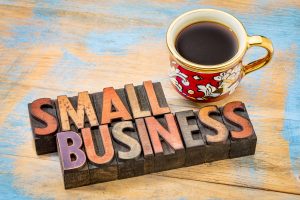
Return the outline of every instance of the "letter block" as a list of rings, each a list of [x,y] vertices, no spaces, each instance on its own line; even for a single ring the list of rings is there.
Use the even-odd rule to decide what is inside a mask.
[[[88,128],[82,129],[82,135],[88,160],[88,164],[90,179],[91,184],[115,180],[118,178],[118,165],[117,160],[115,156],[115,152],[113,147],[112,140],[109,130],[108,125],[102,125],[98,127]]]
[[[30,120],[34,139],[35,143],[36,153],[39,155],[56,152],[57,151],[56,140],[56,133],[60,130],[54,101],[49,98],[42,98],[34,101],[28,105]]]
[[[207,106],[200,108],[198,115],[198,125],[199,125],[202,136],[205,140],[207,145],[206,144],[205,162],[209,162],[226,159],[229,155],[230,145],[230,141],[228,137],[229,133],[229,132],[223,122],[221,114],[217,106],[213,105],[211,106]]]
[[[97,126],[99,125],[93,105],[91,99],[90,95],[85,91],[86,92],[81,92],[76,96],[68,98],[66,95],[58,96],[56,101],[56,105],[58,109],[58,115],[60,119],[62,130],[63,131],[67,131],[71,130],[79,133],[82,128],[86,127],[90,127]]]
[[[132,121],[122,121],[121,122],[117,122],[113,124],[112,129],[112,134],[114,139],[113,142],[116,154],[117,154],[118,168],[118,179],[122,179],[137,176],[144,174],[144,160],[142,154],[141,147],[139,141],[138,135]]]
[[[155,118],[153,117],[149,117],[145,118],[146,123],[149,133],[155,155],[154,160],[155,169],[153,170],[156,172],[172,169],[178,168],[184,166],[185,160],[185,151],[177,125],[173,114],[165,114],[164,117],[159,117]]]
[[[58,154],[60,159],[61,165],[64,181],[64,185],[66,189],[83,186],[90,184],[89,172],[88,167],[86,161],[86,155],[82,148],[82,140],[80,136],[76,133],[72,131],[66,132],[59,132],[57,135],[57,144]]]
[[[140,119],[136,119],[135,122],[142,148],[143,152],[144,160],[144,174],[148,174],[154,172],[154,154],[151,143],[146,126],[143,118],[138,118]]]
[[[153,116],[158,116],[163,115],[167,113],[170,113],[170,109],[166,100],[165,95],[163,91],[162,86],[160,82],[153,83],[150,81],[145,81],[144,84],[143,83],[148,98],[152,113]]]
[[[224,122],[230,132],[230,138],[231,142],[229,158],[234,158],[243,156],[252,155],[255,153],[257,138],[251,122],[246,109],[244,103],[237,101],[231,102],[226,104],[222,109],[223,117]]]
[[[110,87],[103,89],[103,92],[96,93],[92,94],[94,105],[97,115],[100,124],[110,124],[110,123],[122,120],[122,121],[131,120],[132,118],[124,89],[119,89],[115,90],[114,88]]]
[[[28,104],[29,114],[37,155],[58,151],[65,188],[73,188],[98,183],[138,176],[145,174],[167,170],[230,158],[235,158],[255,154],[257,138],[245,106],[242,102],[238,101],[228,103],[223,107],[219,108],[215,105],[201,107],[198,112],[191,110],[183,111],[172,114],[166,100],[161,83],[157,82],[146,81],[141,85],[126,84],[123,88],[116,90],[112,87],[104,88],[102,92],[91,94],[87,92],[81,92],[75,97],[58,96],[56,100],[45,98],[38,99]]]
[[[135,86],[132,84],[127,84],[126,86],[125,84],[125,89],[128,101],[130,105],[131,111],[133,115],[134,118],[139,118],[144,117],[151,116],[150,107],[147,95],[145,89],[142,85],[137,86],[133,87]]]
[[[185,146],[185,155],[186,157],[185,162],[185,166],[188,166],[200,164],[205,162],[205,158],[206,144],[202,137],[197,121],[197,118],[194,113],[193,110],[190,110],[186,111],[176,112],[175,114],[181,133]]]

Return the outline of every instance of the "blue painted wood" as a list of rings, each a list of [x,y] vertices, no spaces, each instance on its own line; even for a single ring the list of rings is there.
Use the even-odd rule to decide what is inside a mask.
[[[226,11],[234,15],[243,22],[250,35],[259,34],[269,36],[274,44],[275,52],[273,61],[269,66],[246,77],[237,91],[230,99],[219,102],[222,104],[233,99],[245,101],[258,135],[258,152],[255,157],[233,160],[207,167],[200,167],[209,175],[201,174],[197,170],[168,172],[163,175],[210,182],[216,181],[228,185],[237,185],[289,193],[299,194],[300,182],[300,125],[300,90],[297,83],[300,72],[300,36],[300,5],[295,1],[247,1],[243,2],[233,1],[189,1],[185,2],[135,1],[130,2],[120,1],[116,2],[50,1],[28,2],[1,0],[0,5],[0,61],[0,102],[3,107],[0,112],[0,192],[4,199],[21,199],[66,197],[49,194],[55,190],[35,191],[30,185],[37,186],[35,177],[28,175],[30,163],[57,163],[57,155],[38,157],[34,154],[27,112],[27,103],[41,97],[55,97],[62,94],[73,95],[82,90],[99,91],[106,86],[122,87],[125,83],[134,82],[139,84],[145,79],[162,80],[172,111],[176,111],[183,107],[195,108],[200,105],[187,102],[174,92],[167,80],[168,60],[165,45],[165,33],[168,26],[175,17],[186,11],[193,9],[210,7]],[[222,177],[222,171],[217,171],[217,166],[236,167]],[[252,51],[247,60],[256,58],[262,52]],[[41,170],[37,166],[32,166],[32,170]],[[55,170],[59,165],[50,166]],[[18,165],[24,165],[24,170]],[[244,174],[246,178],[240,180]]]

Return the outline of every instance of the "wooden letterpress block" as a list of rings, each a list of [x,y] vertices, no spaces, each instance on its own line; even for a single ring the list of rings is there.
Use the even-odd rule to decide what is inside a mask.
[[[205,153],[206,147],[205,142],[202,137],[200,130],[197,123],[197,118],[194,113],[192,109],[187,111],[177,112],[175,114],[181,133],[185,146],[185,154],[186,158],[185,161],[185,166],[189,166],[198,164],[206,162],[205,161]]]
[[[144,84],[143,84],[146,91],[149,102],[151,109],[153,115],[156,116],[162,115],[168,113],[170,113],[170,109],[166,100],[162,87],[160,82],[153,83],[150,81],[145,81]]]
[[[66,131],[70,130],[78,132],[80,132],[80,128],[81,129],[85,127],[90,127],[97,126],[99,125],[93,105],[91,99],[90,95],[86,92],[81,92],[76,96],[68,98],[66,95],[60,96],[57,97],[56,105],[58,109],[58,115],[60,119],[62,130],[62,131]]]
[[[60,130],[59,125],[57,117],[56,109],[54,101],[49,98],[42,98],[34,101],[28,105],[30,119],[33,135],[35,141],[36,153],[39,155],[55,152],[57,151],[56,140],[56,133]]]
[[[64,185],[66,189],[71,188],[78,187],[90,184],[89,172],[88,167],[86,161],[86,155],[82,147],[82,140],[80,136],[76,133],[72,131],[62,132],[57,133],[57,147],[61,165],[64,181]]]
[[[118,168],[118,179],[122,179],[142,175],[144,174],[144,160],[142,154],[141,147],[136,129],[131,121],[120,121],[122,122],[117,122],[113,124],[112,129],[112,134],[114,139],[113,142],[115,150],[117,154]]]
[[[138,133],[142,148],[143,152],[144,160],[144,174],[148,174],[154,172],[154,155],[147,129],[143,118],[138,118],[140,119],[136,119],[135,122]]]
[[[149,117],[145,118],[146,123],[152,144],[155,155],[154,160],[155,172],[177,168],[183,166],[185,162],[185,151],[177,125],[173,114],[166,114],[163,116],[155,118],[153,117]]]
[[[92,94],[92,96],[94,103],[95,108],[98,118],[99,122],[102,124],[108,124],[112,122],[123,120],[123,121],[127,120],[131,120],[132,118],[124,89],[119,89],[115,90],[114,88],[110,87],[103,89],[103,92],[96,93]]]
[[[88,159],[88,165],[90,177],[90,184],[116,180],[118,177],[118,168],[117,159],[116,159],[111,137],[109,131],[108,125],[101,125],[100,127],[86,128],[82,129],[82,135],[85,147],[86,154]]]
[[[132,84],[127,84],[126,86],[125,84],[125,89],[128,101],[130,105],[131,111],[133,115],[134,118],[139,118],[144,117],[151,116],[150,107],[146,92],[143,86],[141,85],[133,87],[135,86]]]
[[[203,107],[199,110],[198,117],[199,121],[198,122],[202,136],[205,140],[207,144],[206,149],[205,162],[210,162],[225,159],[229,157],[230,141],[228,137],[229,133],[229,132],[223,122],[221,114],[217,106],[211,105],[213,106],[207,106]]]
[[[246,109],[244,103],[237,101],[231,102],[226,104],[222,109],[223,116],[223,120],[225,124],[230,132],[230,139],[231,141],[229,157],[234,158],[243,156],[252,155],[255,153],[257,138],[251,122]]]

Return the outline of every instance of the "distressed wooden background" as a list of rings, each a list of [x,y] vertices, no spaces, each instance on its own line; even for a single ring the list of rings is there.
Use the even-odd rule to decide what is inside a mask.
[[[71,198],[82,199],[92,198],[103,199],[243,199],[300,199],[300,91],[298,82],[300,70],[300,0],[274,0],[262,1],[258,0],[232,1],[217,0],[187,1],[118,1],[82,0],[66,1],[54,0],[34,1],[0,0],[0,171],[0,199],[20,198],[25,199],[67,199]],[[173,90],[167,76],[169,70],[168,55],[165,43],[165,33],[172,20],[183,12],[198,8],[217,8],[235,15],[243,22],[249,34],[262,34],[272,39],[275,50],[274,59],[268,66],[245,77],[235,93],[230,97],[216,104],[221,105],[233,100],[243,100],[246,104],[258,137],[257,151],[255,156],[222,161],[148,175],[140,177],[99,184],[68,190],[64,190],[61,172],[57,154],[37,156],[34,149],[32,136],[28,118],[27,103],[42,97],[56,98],[59,94],[76,95],[80,91],[96,92],[107,86],[122,87],[127,83],[141,84],[143,80],[161,81],[172,112],[191,108],[195,109],[205,104],[198,104],[185,100]],[[258,49],[252,49],[246,59],[250,60],[263,52]]]

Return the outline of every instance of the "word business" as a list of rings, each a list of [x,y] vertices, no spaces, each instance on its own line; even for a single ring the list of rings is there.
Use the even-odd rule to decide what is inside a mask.
[[[104,88],[102,92],[95,93],[81,92],[75,97],[58,96],[56,100],[48,98],[37,99],[28,105],[30,118],[37,155],[58,152],[60,159],[65,188],[72,188],[97,183],[132,177],[172,169],[230,158],[253,155],[255,151],[257,138],[244,104],[238,101],[228,103],[221,108],[214,105],[205,106],[196,111],[192,110],[183,111],[172,114],[166,100],[161,84],[157,82],[145,81],[143,85],[135,86],[129,83],[119,90],[111,87]]]

